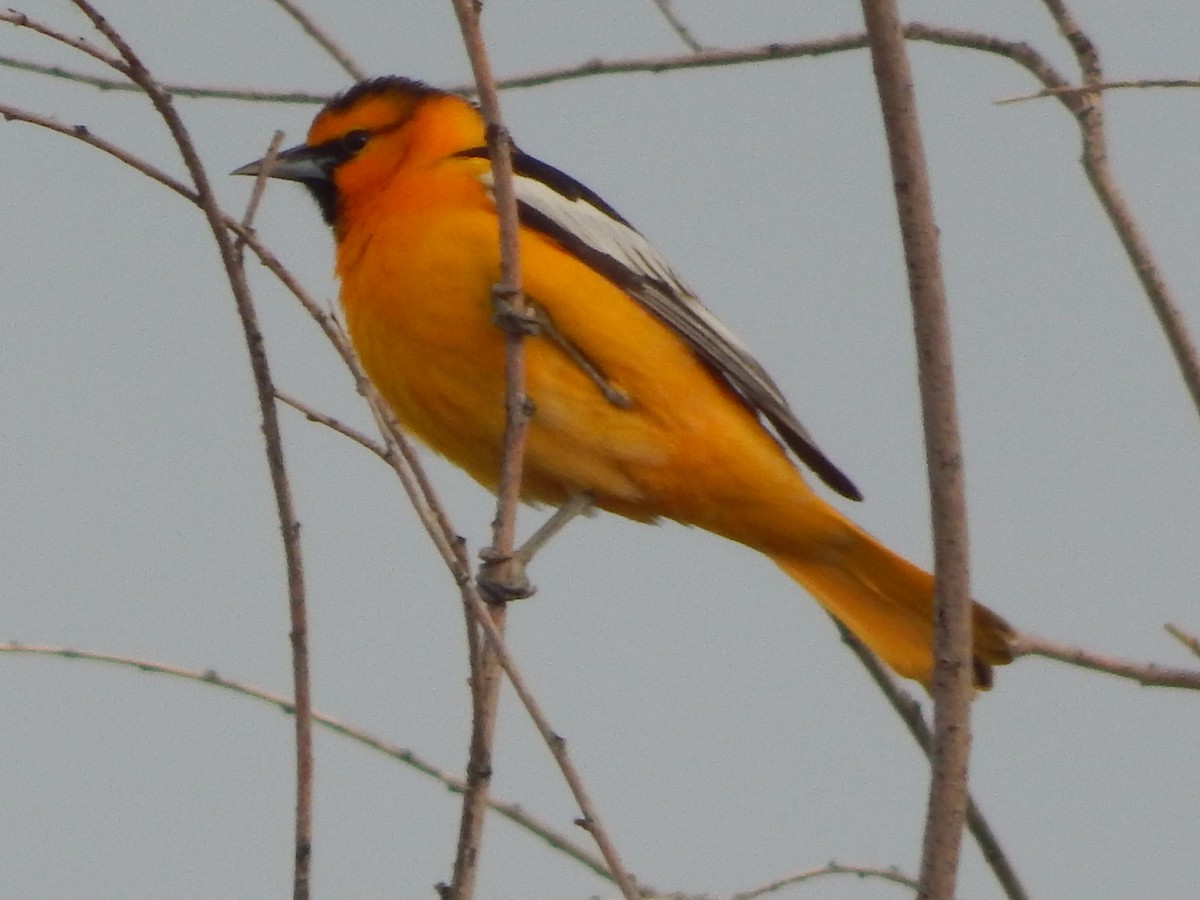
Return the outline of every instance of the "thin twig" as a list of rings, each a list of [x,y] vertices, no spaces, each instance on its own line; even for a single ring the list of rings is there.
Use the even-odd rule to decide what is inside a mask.
[[[1200,80],[1190,79],[1135,79],[1129,80],[1108,81],[1086,85],[1074,85],[1055,88],[1046,88],[1037,92],[1002,98],[995,101],[996,105],[1005,105],[1051,97],[1060,97],[1068,95],[1078,95],[1129,89],[1176,88],[1200,88]]]
[[[10,642],[0,644],[0,653],[18,653],[51,656],[69,660],[92,661],[132,668],[148,673],[172,676],[221,688],[270,705],[290,716],[295,712],[292,699],[243,682],[223,677],[211,669],[205,671],[193,670],[154,661],[86,650]],[[446,770],[425,760],[412,750],[384,740],[333,716],[313,710],[312,717],[315,723],[367,747],[378,751],[443,784],[452,792],[461,793],[465,788],[464,782]],[[611,876],[600,858],[549,825],[524,811],[519,804],[497,800],[494,796],[487,801],[489,808],[568,856],[604,879],[611,881]]]
[[[497,80],[497,87],[502,90],[522,89],[602,75],[654,73],[810,57],[814,58],[865,48],[867,43],[866,33],[859,32],[806,41],[774,43],[734,49],[709,49],[687,54],[670,54],[609,60],[595,59],[578,65],[541,70]],[[1010,59],[1028,70],[1049,87],[1070,87],[1048,61],[1025,43],[967,30],[913,23],[904,27],[907,39],[991,53]],[[171,83],[163,87],[179,97],[257,102],[322,104],[330,100],[327,94],[300,91],[270,91]],[[0,64],[69,80],[106,90],[133,90],[127,82],[102,78],[56,66],[47,66],[0,55]],[[446,87],[450,91],[470,96],[477,92],[473,82]],[[0,14],[0,21],[12,18]]]
[[[362,80],[366,77],[365,73],[317,22],[297,6],[293,0],[274,0],[274,2],[297,22],[308,36],[312,38],[344,71],[357,81]]]
[[[487,605],[476,590],[468,599],[487,640],[494,649],[505,674],[536,728],[552,753],[581,812],[581,817],[576,824],[590,832],[625,900],[640,900],[642,895],[633,878],[625,869],[615,848],[600,821],[596,808],[568,754],[566,741],[551,726],[515,664],[504,643],[502,636],[487,614]]]
[[[1183,630],[1172,624],[1169,623],[1164,626],[1165,630],[1179,641],[1195,655],[1200,657],[1200,638]]]
[[[688,48],[694,52],[704,51],[704,47],[695,38],[688,27],[676,13],[673,8],[672,0],[653,0],[654,4],[673,31]]]
[[[973,695],[972,639],[965,490],[955,396],[950,330],[938,251],[938,238],[903,29],[895,0],[861,0],[888,144],[899,220],[912,303],[933,526],[935,590],[934,669],[933,675],[934,725],[930,759],[932,772],[921,868],[920,900],[951,900],[955,896],[962,837],[968,805],[967,784],[970,743],[970,706]]]
[[[1018,656],[1038,656],[1131,680],[1145,687],[1164,687],[1200,690],[1200,671],[1145,664],[1057,642],[1031,634],[1021,634],[1014,649]]]
[[[253,221],[261,202],[271,171],[275,164],[276,158],[284,138],[284,132],[277,130],[273,135],[254,181],[241,222],[242,229],[252,230]],[[235,251],[240,254],[245,245],[245,240],[239,237],[234,244]]]
[[[6,23],[33,31],[56,42],[83,53],[128,77],[129,73],[127,65],[117,58],[110,55],[83,37],[73,37],[51,26],[31,18],[23,13],[10,9],[0,13],[0,22]],[[122,86],[128,90],[141,90],[137,87],[124,80]]]
[[[194,99],[213,99],[249,102],[286,103],[296,104],[319,105],[328,102],[330,95],[298,91],[268,91],[246,88],[233,88],[174,83],[163,83],[162,87],[175,97]],[[0,67],[4,67],[68,81],[105,91],[120,92],[135,92],[139,89],[130,83],[102,76],[97,76],[60,66],[48,65],[13,57],[0,55]],[[0,14],[0,21],[11,21],[11,17]]]
[[[887,868],[845,865],[830,861],[828,865],[806,869],[783,877],[753,890],[733,895],[729,900],[753,900],[795,885],[833,875],[850,875],[865,879],[880,880],[902,885],[915,891],[920,888],[917,880],[901,873],[896,867]]]
[[[373,440],[362,432],[347,425],[337,419],[322,412],[277,388],[275,392],[276,399],[304,415],[308,420],[325,426],[358,444],[382,459],[388,461],[390,449]]]
[[[311,700],[307,639],[306,593],[299,530],[284,458],[270,367],[245,273],[226,226],[226,218],[213,195],[205,169],[169,95],[160,87],[136,53],[87,0],[72,0],[123,59],[130,79],[140,85],[169,130],[193,182],[200,205],[216,241],[245,336],[259,403],[267,459],[275,496],[287,572],[295,704],[296,760],[296,807],[293,900],[308,900],[311,866],[312,769]]]
[[[1103,115],[1103,92],[1090,89],[1087,93],[1061,93],[1057,98],[1075,115],[1083,142],[1082,167],[1116,233],[1163,331],[1196,411],[1200,415],[1200,356],[1177,301],[1169,290],[1149,245],[1114,177],[1109,162]],[[1073,50],[1080,69],[1084,86],[1093,89],[1104,83],[1098,52],[1089,37],[1083,32],[1063,0],[1043,0],[1061,33]]]
[[[79,140],[110,155],[195,204],[199,204],[199,197],[196,192],[164,172],[120,147],[96,135],[84,124],[68,125],[23,109],[0,103],[0,114],[5,120],[28,123]]]

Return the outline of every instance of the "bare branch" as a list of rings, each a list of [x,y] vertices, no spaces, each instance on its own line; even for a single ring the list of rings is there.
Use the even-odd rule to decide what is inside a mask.
[[[1172,624],[1169,623],[1164,626],[1168,633],[1177,639],[1195,655],[1200,657],[1200,638],[1192,634],[1186,632]]]
[[[854,653],[907,728],[916,743],[928,758],[931,752],[932,736],[918,701],[901,686],[888,670],[861,641],[839,621],[831,616],[844,642]],[[1029,900],[1028,895],[1008,857],[981,809],[968,792],[967,825],[983,856],[1009,900]]]
[[[23,122],[74,138],[105,152],[155,181],[162,184],[191,202],[198,204],[199,198],[196,192],[159,169],[108,141],[93,134],[86,125],[66,125],[55,120],[6,104],[0,103],[0,116],[7,121]]]
[[[1046,88],[1038,92],[999,99],[996,105],[1004,105],[1044,98],[1088,94],[1126,89],[1177,88],[1200,88],[1200,80],[1184,79],[1137,79],[1135,80],[1107,81],[1090,85],[1074,85],[1057,88]]]
[[[893,181],[912,303],[933,526],[935,590],[934,669],[933,677],[934,727],[930,758],[932,773],[921,869],[920,900],[954,900],[962,837],[968,805],[967,784],[970,743],[970,705],[973,698],[972,619],[965,492],[957,414],[949,321],[939,259],[938,236],[903,29],[895,0],[861,0],[889,149]]]
[[[195,99],[216,99],[249,102],[263,102],[319,105],[328,101],[328,95],[296,91],[274,92],[243,88],[227,88],[169,83],[163,83],[162,88],[174,96]],[[0,55],[0,67],[4,67],[65,80],[96,88],[102,91],[139,92],[140,88],[128,82],[94,75],[58,66],[51,66],[11,57]],[[6,18],[0,13],[0,22]]]
[[[284,132],[277,130],[272,137],[253,185],[241,223],[243,229],[250,229],[259,206],[271,171],[275,164],[276,158],[284,137]],[[236,251],[240,253],[244,247],[245,243],[244,239],[238,238],[234,245]]]
[[[565,739],[555,732],[530,691],[505,645],[502,636],[487,614],[487,606],[477,591],[472,591],[466,600],[473,608],[476,618],[498,658],[500,665],[535,726],[552,753],[581,812],[581,817],[576,823],[591,833],[625,900],[639,900],[642,895],[633,878],[624,868],[614,847],[599,819],[596,809],[568,753]]]
[[[661,55],[610,60],[594,59],[579,65],[544,70],[497,80],[497,87],[504,90],[520,89],[608,74],[658,73],[694,68],[703,68],[809,57],[819,57],[867,47],[867,36],[861,32],[799,42],[783,42],[738,49],[709,49],[681,55]],[[1071,88],[1049,62],[1024,42],[1006,40],[993,35],[966,30],[914,23],[904,26],[907,39],[991,53],[1010,59],[1028,70],[1048,88]],[[173,95],[183,97],[258,102],[322,104],[328,101],[328,95],[299,91],[276,92],[179,84],[163,84]],[[132,86],[123,81],[99,78],[82,73],[0,56],[0,64],[74,81],[106,90],[133,90]],[[465,83],[446,87],[451,91],[470,96],[476,93],[476,85]]]
[[[226,227],[226,218],[215,199],[204,168],[187,131],[172,102],[131,47],[87,0],[72,0],[124,60],[127,76],[141,87],[168,128],[194,184],[199,205],[205,215],[218,248],[243,329],[253,372],[263,429],[265,449],[275,497],[287,573],[295,702],[296,761],[296,808],[293,900],[308,900],[312,843],[312,779],[311,700],[307,640],[306,594],[299,529],[285,463],[269,363],[243,266]]]
[[[346,437],[368,450],[385,461],[388,461],[390,450],[384,446],[374,441],[358,430],[346,425],[334,417],[324,414],[300,400],[276,388],[275,395],[279,401],[301,413],[310,421],[321,424]]]
[[[1109,162],[1102,107],[1103,92],[1095,89],[1104,83],[1098,52],[1090,39],[1082,30],[1062,0],[1043,0],[1061,33],[1074,51],[1087,92],[1057,94],[1058,99],[1074,114],[1080,130],[1083,144],[1082,165],[1090,183],[1101,203],[1129,259],[1163,331],[1196,411],[1200,415],[1200,358],[1179,306],[1166,284],[1151,249],[1113,175]]]
[[[1173,668],[1152,664],[1145,664],[1057,642],[1031,634],[1021,634],[1015,648],[1016,654],[1020,656],[1040,656],[1088,669],[1132,680],[1145,687],[1164,687],[1200,690],[1200,671]]]
[[[484,576],[496,583],[515,584],[519,573],[512,559],[521,486],[524,450],[529,418],[529,401],[525,394],[524,329],[504,326],[519,322],[527,314],[521,289],[517,210],[511,160],[512,141],[502,121],[497,92],[479,22],[480,8],[471,0],[451,0],[479,93],[491,167],[493,197],[499,221],[500,274],[492,293],[497,325],[505,332],[505,426],[491,546],[485,550],[479,585],[484,586]],[[497,594],[490,605],[468,601],[466,608],[472,678],[473,720],[465,791],[451,885],[444,895],[451,900],[472,900],[482,846],[485,806],[493,770],[494,735],[501,682],[498,644],[478,640],[477,629],[485,626],[503,636],[509,597]]]
[[[902,885],[915,891],[919,889],[918,881],[904,874],[894,867],[886,868],[844,865],[833,862],[824,866],[807,869],[784,877],[750,891],[733,895],[730,900],[753,900],[798,884],[833,875],[851,875],[864,879],[880,880]]]
[[[149,660],[87,650],[9,642],[0,644],[0,653],[45,655],[70,660],[92,661],[133,668],[146,673],[172,676],[221,688],[270,705],[291,716],[295,711],[292,699],[243,682],[223,677],[212,670],[198,671]],[[313,721],[331,731],[393,758],[421,774],[434,779],[456,793],[460,793],[466,788],[464,782],[446,770],[425,760],[413,751],[382,739],[330,715],[314,710],[312,714]],[[489,798],[489,808],[568,856],[604,879],[611,881],[611,877],[602,860],[559,831],[524,811],[519,804]]]
[[[688,48],[695,52],[703,51],[704,47],[695,38],[688,27],[675,12],[671,0],[653,0],[654,4],[673,31]]]
[[[308,36],[312,38],[347,74],[357,81],[366,78],[365,73],[333,39],[333,38],[292,0],[274,0],[274,2],[297,22]]]
[[[108,54],[82,37],[72,37],[59,30],[31,18],[25,14],[14,10],[0,11],[0,22],[31,30],[65,46],[83,53],[128,76],[128,67],[118,59]],[[128,90],[138,90],[140,89],[123,82]]]

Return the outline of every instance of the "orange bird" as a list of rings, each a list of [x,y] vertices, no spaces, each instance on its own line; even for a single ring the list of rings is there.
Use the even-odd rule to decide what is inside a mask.
[[[738,339],[700,303],[658,251],[604,200],[556,168],[514,151],[523,290],[541,328],[525,342],[526,389],[532,403],[523,481],[524,499],[558,505],[583,496],[599,507],[641,522],[667,518],[717,533],[767,555],[897,672],[929,686],[932,677],[933,578],[886,548],[813,493],[789,456],[789,450],[832,490],[853,500],[862,499],[854,485],[818,448],[770,377]],[[392,77],[362,82],[328,104],[314,119],[305,144],[280,153],[269,175],[302,183],[315,198],[336,239],[336,266],[349,333],[363,367],[405,428],[491,489],[497,484],[504,427],[504,336],[493,322],[492,287],[499,279],[498,225],[483,120],[475,107],[460,97],[411,80]],[[978,604],[974,609],[975,683],[990,686],[992,665],[1012,660],[1012,630],[1001,618]],[[261,163],[251,163],[234,174],[257,174]]]

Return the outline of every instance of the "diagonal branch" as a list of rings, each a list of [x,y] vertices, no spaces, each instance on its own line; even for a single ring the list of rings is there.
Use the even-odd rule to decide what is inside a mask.
[[[1061,33],[1073,50],[1087,93],[1059,93],[1055,95],[1076,118],[1083,144],[1081,164],[1092,187],[1117,235],[1168,342],[1196,411],[1200,415],[1200,356],[1177,301],[1165,282],[1150,246],[1135,219],[1132,210],[1118,186],[1109,164],[1106,134],[1103,117],[1102,71],[1098,51],[1093,43],[1080,27],[1063,0],[1043,0]]]
[[[704,49],[703,45],[694,37],[691,31],[674,10],[672,0],[652,0],[662,16],[680,40],[693,52],[699,52]]]
[[[296,708],[292,699],[240,681],[224,677],[212,670],[198,671],[145,659],[71,648],[9,642],[0,644],[0,653],[52,656],[68,660],[92,661],[131,668],[147,673],[171,676],[220,688],[270,705],[291,716]],[[453,792],[460,793],[465,790],[465,783],[446,770],[427,761],[410,749],[392,743],[330,715],[314,710],[311,715],[315,723],[362,745],[391,757],[421,774],[440,782]],[[602,860],[558,830],[524,811],[519,804],[499,800],[493,797],[488,800],[489,808],[610,882],[611,876]]]
[[[274,0],[275,3],[297,22],[306,34],[310,37],[349,75],[357,81],[366,78],[365,73],[318,23],[310,16],[298,7],[294,0]]]
[[[916,699],[903,688],[880,661],[840,621],[830,616],[839,631],[842,639],[855,655],[904,724],[922,752],[928,757],[931,751],[932,734]],[[968,792],[967,825],[980,851],[1009,900],[1028,900],[1028,895],[1008,857],[981,809]]]

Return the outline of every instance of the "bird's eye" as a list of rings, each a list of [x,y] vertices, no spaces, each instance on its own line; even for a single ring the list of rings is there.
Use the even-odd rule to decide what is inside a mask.
[[[347,133],[342,139],[342,145],[348,156],[356,153],[361,150],[368,142],[371,136],[370,132],[365,130],[355,130]]]

